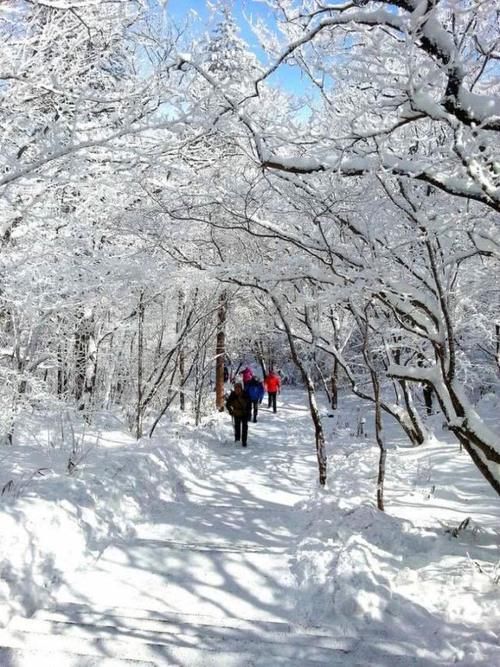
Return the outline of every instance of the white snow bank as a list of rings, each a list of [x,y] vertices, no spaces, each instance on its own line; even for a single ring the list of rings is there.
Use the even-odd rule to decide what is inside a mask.
[[[57,587],[65,581],[66,573],[84,567],[89,559],[95,559],[113,539],[134,536],[136,524],[159,512],[163,503],[177,500],[183,493],[185,481],[204,474],[207,465],[205,447],[195,439],[180,440],[178,428],[173,425],[152,440],[145,438],[138,443],[123,429],[118,429],[80,434],[78,462],[70,475],[68,469],[71,448],[75,441],[64,442],[48,437],[49,427],[27,420],[14,447],[6,447],[1,451],[0,489],[0,562],[0,626],[5,624],[14,613],[29,614],[50,601]]]
[[[67,568],[76,568],[81,565],[87,551],[85,534],[76,516],[76,507],[63,500],[59,506],[54,506],[53,502],[39,498],[28,499],[23,499],[3,507],[0,512],[0,532],[2,539],[0,546],[0,625],[6,623],[14,611],[31,613],[38,607],[46,604],[50,597],[50,590],[55,586]]]
[[[375,504],[378,452],[377,447],[344,434],[341,441],[331,442],[332,453],[329,458],[330,484],[325,492],[318,492],[300,508],[311,517],[299,542],[292,568],[297,584],[297,609],[305,625],[334,625],[336,631],[362,636],[367,641],[393,641],[404,647],[407,655],[435,660],[437,664],[491,665],[500,663],[500,648],[498,637],[500,624],[500,500],[482,478],[466,454],[457,445],[432,438],[422,447],[391,449],[388,454],[386,489],[386,514],[377,510]]]

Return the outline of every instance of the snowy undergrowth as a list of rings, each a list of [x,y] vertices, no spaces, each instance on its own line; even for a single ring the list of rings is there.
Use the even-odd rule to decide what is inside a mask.
[[[4,447],[0,452],[0,536],[0,626],[6,623],[13,614],[18,612],[29,614],[39,607],[49,604],[57,586],[65,580],[65,572],[82,567],[91,559],[95,559],[112,540],[134,536],[135,524],[161,512],[162,503],[181,499],[186,481],[207,474],[208,460],[205,447],[195,435],[180,438],[181,427],[183,435],[189,432],[189,426],[172,423],[161,430],[153,439],[145,438],[138,442],[127,433],[118,419],[102,414],[97,429],[78,427],[62,429],[32,417],[26,417],[13,447]]]
[[[420,448],[404,448],[394,430],[386,437],[389,446],[386,485],[386,513],[378,511],[375,505],[378,450],[370,436],[361,439],[342,426],[332,428],[330,433],[329,478],[327,489],[317,493],[301,506],[311,518],[300,539],[293,569],[297,585],[298,605],[303,623],[332,625],[348,634],[370,635],[378,640],[382,637],[403,644],[408,655],[437,656],[446,664],[487,665],[500,663],[498,632],[500,625],[500,500],[481,477],[465,452],[461,452],[457,444],[432,437]]]

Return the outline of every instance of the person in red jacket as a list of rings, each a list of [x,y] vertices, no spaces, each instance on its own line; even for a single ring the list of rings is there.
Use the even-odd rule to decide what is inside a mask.
[[[264,384],[266,389],[268,393],[268,408],[273,408],[273,412],[276,413],[276,396],[280,391],[281,385],[281,381],[279,377],[272,369],[265,378]]]

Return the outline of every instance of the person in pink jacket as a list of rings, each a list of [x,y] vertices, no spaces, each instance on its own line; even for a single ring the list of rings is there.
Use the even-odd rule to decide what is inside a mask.
[[[244,387],[245,391],[246,389],[248,384],[253,377],[253,372],[251,368],[250,367],[246,367],[241,373],[242,378]]]
[[[279,376],[272,370],[266,375],[264,382],[265,387],[268,393],[268,408],[273,408],[273,412],[276,413],[276,395],[280,392],[281,384],[281,380]]]

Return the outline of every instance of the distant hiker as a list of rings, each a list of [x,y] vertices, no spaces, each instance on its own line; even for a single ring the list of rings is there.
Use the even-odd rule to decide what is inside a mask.
[[[241,383],[237,381],[226,402],[226,407],[230,415],[233,417],[234,427],[235,442],[239,442],[241,437],[242,447],[247,447],[248,423],[251,413],[251,402],[248,394],[244,391]]]
[[[253,412],[253,423],[257,422],[258,406],[262,401],[264,394],[264,386],[262,382],[254,375],[250,380],[246,386],[246,391],[250,399]]]
[[[253,376],[253,372],[251,368],[250,367],[246,367],[241,373],[244,387],[246,391],[246,389],[249,382],[252,378]]]
[[[273,412],[276,413],[276,396],[280,391],[281,385],[281,381],[279,376],[275,372],[271,370],[265,378],[265,387],[268,393],[268,408],[273,408]]]

